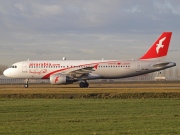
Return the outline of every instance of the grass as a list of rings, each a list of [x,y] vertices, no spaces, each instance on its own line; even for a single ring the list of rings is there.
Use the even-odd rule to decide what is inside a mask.
[[[135,135],[144,134],[180,134],[180,83],[158,83],[145,83],[139,84],[135,83],[105,84],[91,84],[89,88],[83,88],[85,89],[78,88],[78,84],[56,86],[44,84],[42,85],[35,85],[31,84],[27,90],[20,85],[0,85],[0,134],[29,134],[36,134],[40,135],[59,134],[67,135],[72,134],[82,135],[87,134],[95,135],[114,134],[131,134]],[[72,97],[76,99],[67,99]]]
[[[139,135],[140,134],[180,134],[180,99],[130,99],[126,100],[112,99],[9,99],[5,98],[5,99],[0,98],[0,134],[24,134],[36,134],[40,135],[59,134],[67,135],[74,134],[81,135],[88,134],[92,135],[127,134]]]

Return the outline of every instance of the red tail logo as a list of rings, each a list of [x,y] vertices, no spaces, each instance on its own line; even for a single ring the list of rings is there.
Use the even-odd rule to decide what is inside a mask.
[[[146,53],[145,55],[140,58],[141,60],[157,58],[163,57],[167,55],[168,50],[169,46],[172,33],[173,32],[164,32],[158,39],[151,47]]]
[[[165,46],[161,43],[167,38],[165,37],[160,40],[159,41],[158,45],[157,43],[156,45],[157,45],[156,49],[157,55],[159,53],[159,49],[164,47]]]

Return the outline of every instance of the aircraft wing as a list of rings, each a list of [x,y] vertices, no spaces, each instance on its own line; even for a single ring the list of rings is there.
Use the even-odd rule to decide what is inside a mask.
[[[96,71],[92,69],[95,67],[87,67],[79,69],[69,72],[69,74],[85,74],[93,72],[91,71]]]
[[[87,75],[93,71],[96,71],[92,68],[96,68],[94,67],[83,67],[85,68],[74,69],[68,70],[65,72],[62,73],[65,74],[71,77],[75,78],[79,77],[83,75]]]

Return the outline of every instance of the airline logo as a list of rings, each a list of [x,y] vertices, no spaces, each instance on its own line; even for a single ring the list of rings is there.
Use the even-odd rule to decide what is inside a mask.
[[[155,45],[157,45],[156,49],[157,55],[159,53],[159,49],[164,47],[164,45],[162,44],[166,38],[165,36],[163,39],[162,37],[161,41],[160,39],[158,44]]]
[[[29,70],[29,73],[34,74],[40,75],[43,74],[47,73],[47,69],[44,69],[40,70],[37,69],[33,70]]]
[[[59,77],[58,75],[55,79],[55,83],[58,82],[59,78]]]
[[[154,43],[151,47],[140,59],[150,59],[162,57],[166,56],[168,51],[169,46],[172,33],[173,32],[163,32],[161,35]]]

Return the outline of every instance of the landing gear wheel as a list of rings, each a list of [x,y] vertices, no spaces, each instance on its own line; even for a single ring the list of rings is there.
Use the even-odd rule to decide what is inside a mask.
[[[79,84],[80,88],[82,88],[86,85],[85,84],[84,82],[80,82]]]
[[[85,88],[89,87],[89,84],[86,82],[80,82],[79,84],[80,88]]]
[[[28,88],[28,84],[24,84],[24,88]]]
[[[29,79],[24,80],[27,82],[24,84],[24,88],[28,88],[29,85],[28,84]]]
[[[89,83],[86,82],[84,83],[86,88],[89,87]]]

